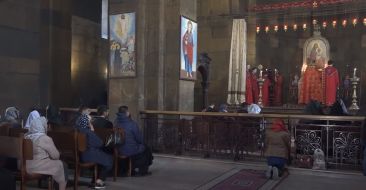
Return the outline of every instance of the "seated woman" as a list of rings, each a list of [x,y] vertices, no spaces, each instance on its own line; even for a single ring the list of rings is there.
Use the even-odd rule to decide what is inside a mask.
[[[81,114],[79,118],[77,119],[76,126],[80,132],[85,134],[87,138],[87,150],[82,153],[81,156],[81,161],[84,162],[93,162],[98,164],[100,170],[98,173],[97,181],[95,183],[95,188],[102,188],[106,187],[104,182],[106,179],[108,173],[112,170],[113,164],[113,160],[112,156],[104,152],[102,149],[104,145],[103,141],[94,133],[94,129],[93,126],[90,121],[90,116],[86,114]]]
[[[26,167],[27,173],[31,174],[34,173],[41,174],[52,175],[53,179],[57,182],[59,186],[59,190],[65,190],[66,186],[66,181],[64,173],[64,167],[62,161],[59,161],[60,155],[54,144],[53,140],[47,136],[47,121],[45,117],[34,118],[30,124],[29,132],[25,133],[25,139],[30,139],[33,144],[33,160],[27,160]]]
[[[267,158],[268,170],[267,168],[266,176],[269,180],[271,178],[274,179],[278,179],[281,174],[282,174],[290,152],[290,135],[285,125],[284,124],[283,120],[279,119],[275,119],[272,124],[271,128],[266,130],[265,143],[265,155]]]
[[[35,120],[35,119],[40,117],[40,115],[38,111],[34,108],[33,108],[28,117],[25,125],[24,128],[29,129],[32,121]]]
[[[15,107],[9,107],[5,110],[5,114],[4,117],[3,122],[10,123],[11,127],[18,127],[20,128],[22,126],[20,122],[20,114],[19,110]]]

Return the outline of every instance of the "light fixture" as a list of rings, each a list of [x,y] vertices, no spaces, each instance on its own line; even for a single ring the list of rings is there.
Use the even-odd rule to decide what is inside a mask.
[[[357,25],[358,21],[357,17],[356,19],[355,17],[352,21],[353,26],[355,27]]]
[[[257,25],[256,29],[257,35],[260,31],[260,27],[258,26]]]
[[[345,27],[346,27],[347,23],[347,20],[345,18],[342,22],[342,26]]]
[[[296,31],[298,27],[298,25],[296,24],[293,25],[293,30]]]
[[[284,25],[284,31],[286,32],[288,30],[288,26],[286,25]]]
[[[324,20],[322,24],[323,28],[326,28],[327,26],[327,22],[325,21]]]
[[[306,30],[307,28],[307,24],[305,22],[303,25],[303,30]]]
[[[315,25],[317,24],[317,20],[315,19],[314,18],[312,22],[314,26]]]
[[[366,26],[366,18],[364,18],[363,21],[364,26]]]
[[[268,33],[269,31],[269,26],[266,26],[265,28],[265,32]]]
[[[277,32],[278,30],[278,25],[275,25],[274,27],[274,31]]]
[[[337,21],[335,20],[333,20],[332,23],[333,28],[335,28],[337,24]]]

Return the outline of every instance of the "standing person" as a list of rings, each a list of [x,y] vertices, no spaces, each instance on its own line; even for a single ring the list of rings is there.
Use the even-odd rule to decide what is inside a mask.
[[[262,103],[263,107],[269,106],[270,87],[271,83],[270,78],[268,76],[268,72],[265,72],[263,78],[265,79],[263,84],[262,87]]]
[[[95,188],[104,188],[105,186],[105,181],[109,171],[111,171],[113,166],[113,161],[112,156],[107,154],[108,153],[103,152],[104,144],[102,140],[94,133],[94,129],[93,126],[90,121],[90,116],[86,114],[83,114],[77,119],[76,126],[80,132],[85,134],[87,138],[87,150],[81,153],[81,161],[84,162],[93,162],[98,164],[100,171],[98,171],[97,181],[95,183]]]
[[[25,135],[25,139],[30,139],[33,144],[33,160],[27,160],[26,167],[27,172],[31,174],[34,173],[44,174],[48,175],[52,175],[53,179],[57,182],[59,186],[59,190],[65,190],[67,182],[65,176],[63,163],[60,159],[60,154],[54,144],[53,140],[47,136],[47,121],[45,117],[39,117],[33,119],[30,124],[29,131]]]
[[[118,151],[120,155],[129,156],[132,160],[132,167],[131,169],[136,176],[142,176],[150,174],[148,171],[149,167],[152,163],[153,157],[151,151],[148,147],[144,145],[143,140],[143,136],[136,122],[131,119],[129,111],[127,106],[121,106],[118,110],[117,117],[115,121],[115,125],[119,128],[123,128],[125,133],[125,143],[120,147]],[[138,173],[135,173],[135,168],[138,168]]]
[[[250,70],[250,65],[247,65],[246,73],[245,90],[246,88],[245,93],[245,102],[249,105],[254,103],[253,89]]]
[[[102,105],[97,108],[97,113],[98,115],[94,117],[92,121],[93,127],[98,128],[105,128],[112,129],[113,127],[113,123],[107,119],[109,114],[109,110],[107,106],[103,105]]]
[[[265,155],[267,159],[268,168],[266,172],[266,178],[278,179],[282,175],[285,165],[287,162],[290,151],[290,135],[282,119],[275,119],[272,124],[271,128],[266,130],[265,143]]]
[[[25,125],[24,128],[29,129],[32,121],[35,119],[39,118],[40,116],[39,112],[34,108],[33,108],[28,117]]]
[[[259,90],[257,76],[257,68],[253,68],[251,74],[250,73],[251,81],[252,90],[253,98],[253,103],[258,103],[259,95]]]
[[[277,106],[281,106],[282,104],[282,93],[283,81],[283,77],[279,72],[279,70],[275,69],[275,78],[274,95],[274,104]]]
[[[325,103],[327,106],[331,106],[332,104],[336,102],[337,90],[339,86],[339,77],[338,70],[333,66],[334,62],[331,60],[328,61],[328,65],[325,69]]]
[[[193,62],[193,51],[194,47],[192,29],[193,31],[193,23],[190,21],[188,21],[187,26],[187,30],[184,35],[182,40],[183,48],[183,52],[185,63],[185,69],[187,73],[187,77],[192,78],[193,76],[192,66]]]

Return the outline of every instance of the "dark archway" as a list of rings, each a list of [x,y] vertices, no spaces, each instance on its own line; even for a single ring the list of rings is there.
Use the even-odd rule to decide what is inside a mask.
[[[207,53],[203,52],[205,53],[201,53],[199,59],[199,63],[197,67],[197,69],[201,75],[202,77],[201,85],[202,87],[202,97],[203,105],[202,109],[208,107],[208,96],[209,78],[209,67],[211,62],[211,58],[209,57]]]

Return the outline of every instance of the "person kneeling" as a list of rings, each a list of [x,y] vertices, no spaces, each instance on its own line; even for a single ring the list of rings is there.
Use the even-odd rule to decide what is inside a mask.
[[[290,150],[290,135],[282,119],[275,119],[270,129],[266,129],[265,146],[266,146],[265,151],[265,155],[267,158],[268,170],[267,168],[266,176],[269,180],[271,178],[274,179],[278,179],[283,173],[285,165],[287,161]]]
[[[124,129],[125,135],[125,143],[118,149],[118,153],[121,155],[130,157],[132,160],[132,167],[131,169],[133,174],[135,173],[136,176],[142,176],[150,174],[148,171],[149,167],[152,163],[153,157],[151,151],[148,147],[143,144],[143,136],[139,129],[137,123],[130,118],[130,114],[127,106],[121,106],[118,111],[117,116],[115,123],[116,127]],[[138,173],[134,172],[135,168],[138,168]]]

